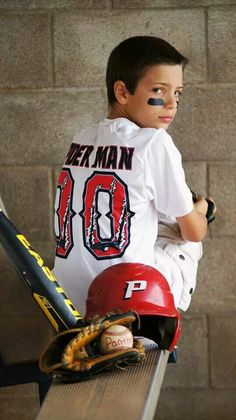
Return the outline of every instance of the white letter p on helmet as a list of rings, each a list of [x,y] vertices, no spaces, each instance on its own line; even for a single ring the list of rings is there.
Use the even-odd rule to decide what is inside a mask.
[[[127,286],[126,293],[125,291],[124,299],[129,299],[132,297],[132,293],[134,292],[141,291],[145,290],[147,286],[147,281],[145,280],[136,280],[132,281],[128,281],[126,282]]]

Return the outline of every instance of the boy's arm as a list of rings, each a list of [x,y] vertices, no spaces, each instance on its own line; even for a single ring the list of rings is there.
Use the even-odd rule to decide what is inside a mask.
[[[203,240],[206,234],[207,230],[207,220],[206,216],[208,208],[208,203],[205,198],[199,197],[195,203],[193,209],[190,213],[185,216],[176,218],[180,228],[183,239],[187,241],[198,242]]]

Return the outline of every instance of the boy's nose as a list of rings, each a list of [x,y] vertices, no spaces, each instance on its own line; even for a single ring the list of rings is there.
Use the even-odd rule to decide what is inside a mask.
[[[178,104],[176,97],[173,95],[168,95],[166,98],[165,103],[165,107],[168,108],[175,109],[177,108]]]

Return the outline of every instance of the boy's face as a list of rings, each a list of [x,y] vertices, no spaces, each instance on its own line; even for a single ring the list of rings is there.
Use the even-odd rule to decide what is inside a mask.
[[[126,102],[123,109],[125,111],[126,117],[141,127],[152,128],[162,128],[167,129],[170,124],[173,120],[177,111],[178,101],[183,89],[183,71],[181,65],[154,65],[147,70],[142,79],[139,81],[134,94],[130,94],[127,90],[126,95]]]

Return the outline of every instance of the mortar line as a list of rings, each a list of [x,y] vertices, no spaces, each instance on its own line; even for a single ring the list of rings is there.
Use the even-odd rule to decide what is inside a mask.
[[[48,190],[49,198],[49,206],[50,212],[49,216],[50,224],[50,238],[53,242],[54,238],[54,225],[53,210],[54,206],[55,188],[55,180],[54,182],[55,176],[55,172],[53,167],[50,167],[49,170],[49,192]]]
[[[208,196],[210,193],[210,172],[209,161],[207,161],[206,164],[206,190]]]
[[[210,76],[210,71],[209,54],[209,27],[208,23],[209,17],[209,8],[206,8],[205,11],[205,40],[206,44],[205,48],[206,58],[206,72],[207,82],[209,82]]]
[[[210,194],[210,165],[208,160],[206,163],[206,191],[208,197]],[[212,230],[210,225],[208,228],[208,231],[210,239],[212,239],[213,235],[212,234]]]
[[[204,314],[206,315],[207,331],[208,341],[208,388],[210,389],[214,388],[212,386],[212,372],[211,355],[211,340],[210,327],[210,323],[209,314],[208,313]]]
[[[55,60],[54,49],[55,51],[54,44],[54,17],[53,10],[50,14],[51,19],[50,22],[50,26],[51,44],[51,57],[52,75],[52,86],[55,87]]]
[[[4,94],[9,93],[9,94],[20,93],[32,93],[49,92],[53,90],[60,92],[69,92],[74,90],[76,92],[85,92],[90,91],[94,92],[95,91],[99,92],[100,91],[104,91],[104,85],[96,86],[89,86],[85,87],[73,85],[69,85],[67,86],[61,86],[33,87],[19,87],[21,86],[13,87],[0,87],[0,94]],[[215,81],[207,83],[201,83],[201,88],[205,89],[206,88],[211,88],[215,87],[220,88],[236,88],[236,81],[232,82],[213,82]],[[199,88],[199,82],[190,82],[185,82],[186,88],[190,86],[194,88]]]

